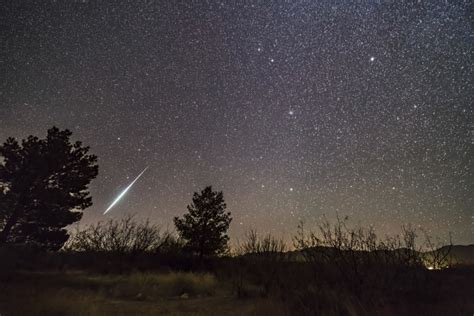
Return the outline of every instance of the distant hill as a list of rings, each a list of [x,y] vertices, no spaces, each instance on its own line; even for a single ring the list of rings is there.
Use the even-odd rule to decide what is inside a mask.
[[[470,245],[453,245],[450,252],[450,256],[452,257],[453,261],[453,263],[458,264],[470,265],[474,265],[474,244]],[[444,251],[449,247],[447,246],[440,248],[440,251]]]
[[[449,255],[451,256],[452,262],[454,264],[470,265],[474,265],[474,244],[470,245],[452,245]],[[301,251],[290,251],[286,253],[290,259],[299,261],[303,259],[304,257]],[[316,247],[313,249],[321,253],[330,251],[334,251],[334,248],[324,247]],[[448,250],[449,246],[444,246],[437,250],[444,253]],[[365,253],[365,251],[356,251],[361,254]],[[404,249],[398,249],[399,252]],[[426,252],[425,254],[430,254],[430,252]]]

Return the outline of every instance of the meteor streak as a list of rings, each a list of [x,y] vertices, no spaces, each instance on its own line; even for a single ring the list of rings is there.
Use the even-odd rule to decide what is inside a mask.
[[[115,205],[127,192],[134,184],[144,173],[148,168],[147,166],[124,190],[123,190],[115,200],[111,203],[109,207],[105,210],[104,215],[112,209]]]

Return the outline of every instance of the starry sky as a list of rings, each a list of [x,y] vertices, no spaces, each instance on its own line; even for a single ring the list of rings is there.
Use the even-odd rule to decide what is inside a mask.
[[[85,211],[82,225],[134,213],[140,218],[149,218],[163,226],[172,228],[172,218],[185,212],[193,193],[209,185],[222,191],[234,219],[230,229],[231,238],[239,238],[249,228],[289,237],[301,219],[311,228],[321,217],[350,216],[352,223],[373,224],[381,234],[398,232],[401,224],[412,223],[439,237],[451,232],[455,243],[474,243],[474,150],[472,43],[472,5],[467,1],[221,1],[16,1],[2,1],[0,67],[0,142],[11,136],[22,138],[32,134],[43,137],[52,125],[73,130],[73,139],[83,141],[99,158],[100,174],[91,186],[94,205]],[[102,214],[115,197],[146,167],[150,167],[108,215]]]

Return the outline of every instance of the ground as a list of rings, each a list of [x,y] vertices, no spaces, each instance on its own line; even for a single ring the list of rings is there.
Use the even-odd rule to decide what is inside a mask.
[[[225,285],[219,283],[213,276],[206,274],[176,273],[137,273],[125,276],[105,276],[77,271],[72,272],[24,272],[15,275],[13,279],[2,282],[0,301],[0,316],[17,315],[157,315],[254,315],[261,314],[266,305],[262,299],[237,299]]]

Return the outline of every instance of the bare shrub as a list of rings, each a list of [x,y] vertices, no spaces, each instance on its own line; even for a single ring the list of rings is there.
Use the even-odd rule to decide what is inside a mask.
[[[419,231],[411,226],[403,226],[400,234],[392,237],[378,238],[373,227],[349,227],[347,217],[341,219],[338,215],[336,221],[333,225],[325,218],[318,226],[318,232],[305,232],[303,222],[298,227],[297,234],[293,237],[294,246],[302,253],[303,259],[312,266],[317,277],[331,269],[336,271],[334,278],[339,278],[356,293],[363,293],[362,288],[369,288],[373,290],[385,288],[393,288],[392,283],[401,277],[416,286],[418,272],[428,259],[425,253],[426,249],[431,249],[429,258],[434,266],[445,265],[449,252],[450,247],[440,248],[440,244],[434,244],[426,233],[424,242],[418,242]]]
[[[90,225],[84,229],[76,231],[65,246],[66,250],[90,252],[104,252],[120,254],[135,254],[147,252],[158,252],[167,249],[176,245],[176,239],[170,232],[161,232],[160,227],[152,223],[148,220],[141,222],[135,222],[133,216],[128,216],[119,220],[111,220]]]
[[[239,297],[247,297],[249,291],[256,292],[254,287],[249,286],[249,281],[261,285],[262,288],[260,292],[263,296],[267,296],[271,289],[277,289],[282,286],[282,282],[284,263],[288,257],[286,253],[287,247],[283,240],[275,237],[270,234],[260,237],[256,230],[251,229],[245,234],[245,238],[243,242],[239,242],[235,251],[237,258],[236,264],[233,270],[234,274],[233,279],[233,283],[234,289]]]
[[[268,234],[262,238],[259,237],[257,231],[251,228],[245,235],[245,240],[241,243],[239,243],[236,250],[238,255],[245,255],[256,254],[264,256],[279,256],[287,250],[287,248],[283,240],[276,238],[270,234]]]
[[[452,237],[450,233],[449,238],[449,243],[447,244],[438,238],[435,239],[430,236],[424,231],[423,231],[425,238],[425,251],[423,254],[423,260],[426,267],[431,270],[437,270],[450,267],[453,263],[453,259],[451,255],[452,245]]]

